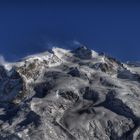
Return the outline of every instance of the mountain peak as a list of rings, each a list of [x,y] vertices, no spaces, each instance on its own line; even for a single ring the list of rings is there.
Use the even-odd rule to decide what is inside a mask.
[[[92,59],[92,57],[97,57],[98,54],[94,51],[83,45],[80,46],[72,51],[76,57],[79,57],[81,59]]]

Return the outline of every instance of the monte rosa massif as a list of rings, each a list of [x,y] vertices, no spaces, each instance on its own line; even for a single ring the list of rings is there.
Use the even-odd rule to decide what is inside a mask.
[[[2,63],[0,66],[0,140],[140,140],[140,62],[133,62],[123,63],[103,53],[100,54],[82,45],[77,48],[72,50],[68,50],[56,47],[54,47],[50,50],[43,53],[28,56],[19,61],[12,63]]]

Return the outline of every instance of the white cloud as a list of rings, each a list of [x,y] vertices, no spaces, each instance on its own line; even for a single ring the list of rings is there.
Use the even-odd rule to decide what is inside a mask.
[[[82,45],[79,41],[75,40],[73,42],[74,45],[81,46]]]
[[[1,54],[0,56],[0,65],[4,65],[6,63],[5,59]]]
[[[0,65],[4,66],[4,68],[8,71],[10,71],[12,67],[12,65],[8,62],[6,61],[3,55],[0,55]]]

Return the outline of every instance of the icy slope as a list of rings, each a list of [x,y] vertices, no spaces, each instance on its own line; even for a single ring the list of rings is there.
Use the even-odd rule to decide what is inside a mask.
[[[124,64],[104,54],[99,54],[92,50],[91,50],[84,46],[80,46],[74,50],[67,50],[55,47],[50,51],[29,56],[16,63],[8,64],[1,64],[0,69],[0,140],[76,140],[140,140],[140,65]]]

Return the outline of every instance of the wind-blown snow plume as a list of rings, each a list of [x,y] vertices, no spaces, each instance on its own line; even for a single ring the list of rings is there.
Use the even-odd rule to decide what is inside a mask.
[[[75,40],[73,40],[73,44],[79,46],[83,45],[79,42],[80,41]]]
[[[4,67],[7,71],[11,70],[12,66],[12,64],[11,63],[6,61],[3,55],[0,55],[0,65],[4,66]]]
[[[1,54],[0,57],[0,65],[2,65],[6,63],[6,62],[3,56]]]

